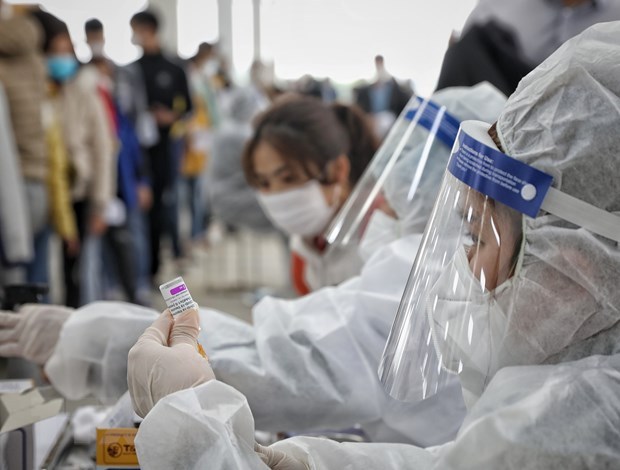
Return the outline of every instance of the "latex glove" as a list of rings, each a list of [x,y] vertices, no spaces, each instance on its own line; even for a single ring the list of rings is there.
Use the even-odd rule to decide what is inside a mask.
[[[142,335],[129,352],[128,361],[128,384],[134,410],[139,416],[144,417],[160,399],[177,391],[197,386],[215,378],[213,371],[207,359],[200,355],[197,348],[197,339],[199,331],[199,318],[197,309],[191,309],[174,318],[169,310],[164,311]]]
[[[300,461],[281,451],[255,443],[254,449],[264,463],[273,470],[309,470],[308,466]]]
[[[62,327],[74,310],[66,307],[40,304],[29,304],[21,307],[18,313],[0,311],[0,356],[24,358],[43,366],[51,356],[57,344]]]

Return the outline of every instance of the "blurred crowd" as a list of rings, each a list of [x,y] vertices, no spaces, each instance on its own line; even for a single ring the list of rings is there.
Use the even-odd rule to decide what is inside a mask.
[[[72,38],[64,21],[37,7],[13,7],[11,12],[2,7],[0,43],[0,286],[21,283],[50,285],[52,273],[62,273],[62,278],[52,280],[63,287],[65,305],[75,307],[100,299],[119,298],[148,305],[152,287],[158,286],[162,252],[169,249],[180,270],[196,246],[207,246],[210,221],[217,220],[231,233],[242,227],[256,231],[276,231],[243,174],[242,151],[253,134],[252,121],[281,94],[292,93],[309,96],[326,103],[351,100],[368,118],[378,139],[384,138],[415,92],[412,82],[398,80],[389,73],[384,57],[376,55],[374,78],[356,83],[351,90],[340,89],[328,79],[306,75],[293,82],[275,81],[273,67],[257,61],[252,64],[247,85],[235,83],[229,65],[215,44],[201,43],[194,56],[185,61],[167,52],[160,38],[160,18],[150,9],[135,14],[130,21],[133,43],[143,50],[140,58],[129,65],[119,66],[106,56],[104,25],[95,18],[84,23],[84,35],[93,57],[85,64],[76,59]],[[453,38],[445,56],[437,87],[472,86],[486,79],[508,96],[515,90],[519,80],[565,40],[604,17],[610,19],[616,12],[581,1],[561,1],[556,8],[536,0],[531,6],[540,10],[536,23],[527,22],[527,8],[515,8],[507,1],[481,1],[467,22],[460,38]],[[551,22],[557,15],[553,8],[569,11],[559,25]],[[61,259],[61,269],[52,269],[52,259]]]
[[[252,120],[279,95],[286,92],[312,96],[329,104],[339,99],[339,94],[329,79],[320,80],[307,75],[297,81],[276,85],[271,68],[258,61],[252,64],[248,85],[235,84],[225,59],[218,54],[217,44],[200,43],[194,56],[185,61],[167,52],[159,37],[160,17],[148,9],[131,17],[132,42],[143,50],[142,56],[135,62],[121,67],[106,56],[104,24],[94,18],[84,23],[84,35],[93,57],[84,64],[77,59],[66,23],[40,8],[15,8],[1,20],[0,35],[0,187],[0,286],[21,283],[49,285],[55,271],[50,260],[61,259],[62,279],[52,279],[63,287],[65,305],[75,307],[100,299],[117,298],[148,305],[152,287],[158,286],[162,250],[168,247],[180,267],[195,246],[207,246],[210,221],[216,218],[229,231],[245,228],[261,232],[276,230],[264,214],[244,176],[241,161],[244,146],[252,134]],[[383,57],[377,55],[375,80],[355,87],[353,101],[372,117],[377,134],[384,136],[413,93],[410,85],[398,82],[387,72]]]

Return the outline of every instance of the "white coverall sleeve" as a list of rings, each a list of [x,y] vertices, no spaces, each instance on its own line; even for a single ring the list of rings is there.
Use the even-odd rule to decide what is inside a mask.
[[[52,384],[66,398],[76,400],[81,399],[91,394],[105,404],[113,404],[127,389],[127,354],[139,337],[153,322],[159,314],[156,310],[121,302],[96,302],[88,305],[74,312],[63,326],[58,342],[52,356],[45,365],[45,371]],[[211,351],[221,348],[226,348],[231,344],[240,347],[253,341],[252,327],[246,323],[219,312],[200,309],[202,334],[200,340],[204,347]]]
[[[399,240],[380,250],[367,262],[360,276],[335,288],[326,288],[300,299],[289,301],[268,298],[255,307],[253,336],[235,343],[229,340],[229,347],[214,342],[231,335],[218,334],[203,325],[204,344],[217,378],[240,391],[247,397],[259,430],[306,432],[329,429],[341,429],[359,423],[372,441],[412,443],[425,447],[446,442],[454,438],[465,413],[460,387],[456,378],[443,394],[418,403],[403,403],[389,397],[378,380],[377,368],[420,240],[420,236],[410,236]]]
[[[254,451],[254,424],[251,412],[243,395],[229,386],[214,380],[194,388],[181,391],[168,396],[158,402],[141,424],[136,439],[136,449],[141,468],[150,469],[244,469],[251,470],[268,468]]]
[[[316,438],[294,438],[276,443],[272,447],[301,461],[311,469],[373,468],[385,470],[396,469],[457,469],[462,470],[488,468],[544,470],[549,468],[582,469],[618,468],[620,464],[620,406],[616,393],[620,385],[620,356],[593,356],[580,361],[551,366],[526,366],[504,368],[497,374],[467,417],[455,442],[425,450],[404,444],[343,444]],[[178,392],[163,399],[152,410],[141,425],[136,442],[140,462],[146,468],[173,468],[175,463],[182,462],[182,468],[264,468],[256,461],[250,445],[252,441],[253,421],[243,395],[226,385],[213,381],[195,388]]]
[[[64,324],[53,354],[45,366],[45,372],[53,386],[67,399],[78,400],[92,394],[104,404],[112,404],[127,391],[127,356],[129,350],[144,331],[157,317],[157,311],[130,304],[118,302],[95,302],[75,311]]]
[[[190,469],[267,469],[254,450],[254,422],[245,397],[235,389],[218,381],[212,381],[197,387],[175,393],[159,401],[141,424],[136,440],[136,448],[141,467],[151,469],[185,468]],[[280,442],[272,446],[276,450],[280,450],[304,463],[311,469],[375,468],[379,469],[429,469],[433,458],[431,453],[420,448],[403,444],[342,444],[324,439],[298,437]]]
[[[262,470],[268,468],[254,451],[254,424],[250,410],[244,396],[236,390],[218,381],[212,381],[198,387],[178,392],[159,401],[141,424],[136,440],[136,449],[141,467],[151,469],[183,468],[188,469],[233,469]],[[383,469],[430,469],[432,454],[419,448],[402,444],[340,444],[329,440],[313,438],[293,438],[271,446],[305,463],[309,469],[378,468]]]
[[[275,444],[271,447],[294,457],[303,463],[311,470],[343,469],[412,470],[426,470],[432,468],[433,460],[433,454],[426,450],[412,445],[383,443],[341,443],[323,438],[295,437]]]
[[[466,418],[455,442],[441,448],[435,468],[464,470],[486,468],[519,469],[543,469],[560,468],[564,470],[620,468],[620,402],[617,397],[620,386],[620,356],[592,356],[582,360],[555,365],[508,367],[499,371]]]
[[[247,398],[259,429],[270,431],[294,431],[305,432],[320,429],[341,429],[357,423],[367,423],[381,419],[388,399],[377,377],[377,366],[410,269],[413,254],[409,254],[407,262],[396,263],[384,253],[373,266],[367,266],[368,272],[335,288],[326,288],[294,301],[266,298],[253,309],[255,341],[243,347],[236,345],[226,349],[219,346],[214,350],[206,349],[217,378],[241,391]]]

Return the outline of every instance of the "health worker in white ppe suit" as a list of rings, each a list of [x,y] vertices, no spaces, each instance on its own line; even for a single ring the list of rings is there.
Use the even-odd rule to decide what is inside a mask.
[[[340,249],[326,257],[323,232],[345,202],[380,145],[369,121],[359,108],[342,104],[326,104],[314,98],[290,95],[279,99],[255,120],[253,135],[246,145],[242,161],[247,182],[255,189],[258,201],[266,215],[274,225],[290,237],[292,283],[299,295],[303,295],[325,286],[335,285],[359,274],[363,263],[354,246]]]
[[[342,444],[324,439],[297,437],[264,448],[254,444],[252,415],[243,394],[215,379],[201,384],[212,370],[205,359],[183,368],[187,357],[196,357],[197,315],[190,310],[172,326],[165,314],[145,332],[129,355],[129,384],[144,384],[145,371],[169,379],[160,390],[151,382],[151,393],[160,395],[191,385],[158,401],[142,423],[135,442],[141,464],[148,468],[163,468],[181,462],[185,468],[304,469],[352,468],[409,469],[549,469],[620,468],[620,288],[620,193],[617,186],[620,176],[620,23],[601,23],[568,42],[522,81],[494,125],[475,121],[463,122],[381,363],[380,376],[390,393],[407,401],[436,395],[444,390],[448,376],[460,378],[469,411],[454,441],[428,450],[404,444]],[[166,336],[171,325],[171,336],[184,344],[167,346]],[[140,386],[129,386],[135,401],[142,391]],[[173,358],[175,367],[164,367]]]
[[[398,234],[368,228],[374,235],[371,251],[375,253],[365,266],[361,275],[335,288],[324,289],[298,300],[265,299],[253,309],[253,326],[212,310],[200,310],[201,341],[219,378],[247,394],[259,429],[273,431],[306,431],[343,428],[358,423],[371,440],[378,441],[405,442],[429,445],[444,442],[452,437],[462,419],[464,407],[457,382],[440,397],[421,403],[401,403],[386,394],[378,379],[376,370],[421,237],[409,223],[430,213],[430,204],[417,201],[435,198],[451,147],[446,142],[446,136],[457,137],[453,119],[479,118],[496,119],[506,99],[487,83],[470,89],[445,90],[433,96],[434,104],[420,105],[401,127],[409,130],[395,137],[408,143],[388,157],[397,159],[395,169],[381,185],[399,217],[390,227],[398,226]],[[96,303],[72,313],[43,306],[27,307],[21,315],[0,315],[5,335],[13,337],[0,346],[0,354],[11,352],[42,363],[52,384],[67,397],[77,399],[92,393],[106,403],[116,400],[127,388],[127,353],[140,335],[156,317],[153,311],[119,303]],[[404,174],[416,175],[420,158],[429,151],[423,177],[414,194]],[[143,415],[159,397],[146,394],[141,405]],[[445,120],[447,109],[453,117],[451,121]],[[434,133],[432,123],[441,123]],[[36,351],[33,345],[47,345]],[[441,130],[445,137],[434,138]],[[378,247],[383,239],[386,246]],[[390,244],[398,236],[403,237]]]

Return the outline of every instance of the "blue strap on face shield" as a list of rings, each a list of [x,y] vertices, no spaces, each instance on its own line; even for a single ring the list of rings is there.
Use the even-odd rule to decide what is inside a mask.
[[[462,127],[458,134],[448,166],[448,170],[455,177],[472,188],[487,196],[531,217],[536,217],[548,190],[553,180],[551,176],[486,145],[482,141],[485,135],[490,140],[488,134],[472,136]]]
[[[451,115],[444,109],[444,111],[441,123],[436,133],[436,137],[449,148],[453,146],[459,129],[460,123],[458,119]],[[424,108],[422,113],[419,117],[418,125],[429,131],[432,130],[436,117],[443,107],[432,101],[428,100]],[[413,120],[420,107],[409,109],[404,118],[410,121]],[[419,106],[425,101],[421,98],[417,96]]]
[[[620,217],[562,192],[551,187],[553,180],[552,176],[505,154],[496,149],[494,143],[487,132],[489,124],[477,121],[467,121],[462,124],[457,137],[448,166],[448,171],[456,178],[477,191],[522,213],[535,218],[541,209],[587,230],[620,243]]]

